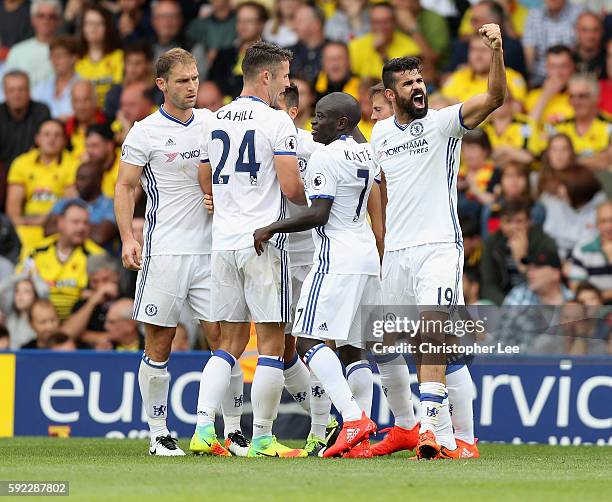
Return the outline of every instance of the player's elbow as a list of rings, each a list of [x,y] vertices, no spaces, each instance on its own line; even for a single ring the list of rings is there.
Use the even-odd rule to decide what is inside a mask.
[[[329,219],[329,217],[330,211],[325,208],[321,208],[321,210],[314,211],[314,215],[313,219],[316,226],[322,226],[326,225]]]
[[[300,181],[283,186],[282,189],[283,194],[293,203],[299,205],[305,205],[306,201],[303,183],[299,180]]]
[[[498,91],[488,93],[488,107],[492,111],[502,106],[505,100],[505,87]]]

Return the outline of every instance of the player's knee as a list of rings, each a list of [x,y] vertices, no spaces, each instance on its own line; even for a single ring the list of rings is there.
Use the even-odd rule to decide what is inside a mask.
[[[283,356],[285,361],[289,361],[294,356],[296,349],[296,338],[291,335],[285,335],[285,343],[284,354]]]
[[[303,358],[310,349],[315,346],[323,342],[311,339],[303,338],[298,338],[296,344],[296,348],[299,356]]]
[[[345,366],[364,359],[363,351],[359,348],[348,345],[346,345],[338,348],[338,355],[340,359]]]

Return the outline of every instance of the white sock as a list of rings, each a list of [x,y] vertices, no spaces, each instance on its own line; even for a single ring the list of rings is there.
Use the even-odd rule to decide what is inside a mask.
[[[251,389],[251,399],[253,410],[253,439],[262,436],[268,436],[272,434],[272,425],[277,416],[279,406],[284,383],[283,372],[284,364],[281,357],[275,356],[270,356],[260,355],[255,372]]]
[[[452,432],[452,427],[448,405],[448,396],[444,384],[437,382],[424,382],[419,385],[420,393],[421,414],[420,417],[420,433],[430,430],[433,431],[439,444],[453,450],[457,447],[456,446]],[[450,425],[450,436],[447,430]]]
[[[453,431],[453,427],[450,414],[448,394],[445,395],[440,412],[438,426],[435,432],[438,443],[453,451],[457,447]]]
[[[361,409],[365,411],[368,418],[371,414],[373,394],[373,381],[372,370],[367,360],[362,360],[349,364],[346,369],[347,379],[349,387],[355,398],[357,403]]]
[[[458,369],[446,375],[446,384],[450,406],[449,410],[451,414],[451,418],[455,437],[470,444],[474,444],[474,428],[473,409],[472,402],[474,398],[473,383],[468,367],[464,365]]]
[[[353,395],[343,374],[342,365],[337,356],[332,349],[323,344],[318,344],[306,353],[305,360],[311,369],[322,383],[331,400],[341,414],[344,422],[358,420],[361,416],[361,410],[357,404]]]
[[[395,425],[408,430],[413,428],[416,424],[416,420],[411,396],[409,368],[404,359],[401,355],[397,355],[388,360],[384,356],[376,359],[380,375],[382,388],[395,419]]]
[[[420,399],[420,433],[430,430],[435,433],[438,427],[440,412],[446,392],[444,384],[437,382],[424,382],[419,385]]]
[[[216,414],[219,410],[230,381],[231,371],[236,362],[235,358],[227,352],[222,350],[216,350],[205,366],[201,374],[199,392],[197,406],[197,427],[214,424]]]
[[[284,379],[284,386],[298,404],[310,415],[310,401],[309,397],[310,391],[310,373],[308,369],[301,360],[296,352],[293,359],[289,362],[284,364],[284,369],[283,373]]]
[[[167,403],[170,379],[170,376],[167,370],[168,361],[157,362],[152,360],[143,354],[138,373],[138,378],[141,395],[144,406],[148,419],[148,424],[150,429],[151,437],[154,438],[161,436],[165,436],[169,434],[166,423],[167,413]]]
[[[329,420],[332,403],[322,384],[315,374],[311,372],[310,377],[311,394],[310,392],[311,426],[310,433],[319,438],[325,438],[326,430]]]
[[[224,436],[227,438],[229,434],[237,431],[241,431],[241,420],[243,408],[244,377],[240,363],[238,361],[231,370],[230,382],[222,401],[221,408],[223,413],[224,427]]]

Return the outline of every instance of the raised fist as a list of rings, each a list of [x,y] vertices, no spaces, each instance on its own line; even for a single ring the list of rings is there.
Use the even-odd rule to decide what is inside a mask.
[[[491,23],[492,24],[485,24],[479,29],[479,33],[485,43],[490,49],[497,50],[502,48],[502,44],[501,31],[499,25]]]

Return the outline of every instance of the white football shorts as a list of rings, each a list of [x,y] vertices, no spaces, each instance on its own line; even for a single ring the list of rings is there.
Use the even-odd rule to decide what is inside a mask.
[[[270,243],[264,245],[264,251],[261,256],[257,255],[253,247],[237,250],[212,252],[212,319],[216,321],[241,322],[289,322],[291,318],[291,282],[289,273],[290,265],[288,252],[279,250]]]
[[[345,345],[352,345],[358,347],[364,347],[365,343],[371,340],[371,329],[362,329],[363,321],[362,317],[380,308],[382,297],[380,277],[371,275],[349,274],[323,274],[316,272],[313,268],[304,281],[296,309],[293,331],[293,335],[301,337],[322,340],[334,340],[337,347]]]
[[[419,311],[445,311],[450,310],[457,305],[464,305],[463,288],[462,278],[464,257],[462,244],[448,243],[428,244],[391,251],[385,251],[383,259],[382,274],[383,304],[388,305],[397,305],[418,306]]]
[[[168,327],[176,327],[178,323],[181,312],[186,304],[190,306],[196,319],[208,321],[211,319],[211,275],[210,254],[200,255],[157,255],[143,258],[142,269],[138,272],[133,315],[133,319],[152,325]]]

